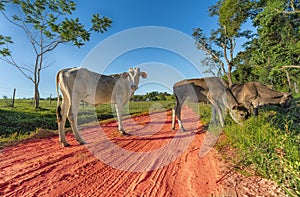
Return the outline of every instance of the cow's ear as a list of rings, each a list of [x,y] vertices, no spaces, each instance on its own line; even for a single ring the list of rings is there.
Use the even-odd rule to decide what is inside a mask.
[[[122,74],[122,77],[125,79],[129,77],[129,73],[125,72]]]
[[[143,78],[147,78],[147,73],[145,72],[140,72],[140,74],[142,77]]]

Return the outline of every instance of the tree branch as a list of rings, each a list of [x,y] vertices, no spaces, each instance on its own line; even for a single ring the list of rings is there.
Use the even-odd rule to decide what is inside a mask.
[[[221,45],[223,49],[224,57],[227,64],[228,65],[230,65],[230,60],[228,59],[227,52],[227,48],[225,43],[221,43]],[[222,69],[225,74],[227,74],[227,71],[226,73],[224,66]],[[228,72],[230,72],[229,70]]]
[[[22,25],[19,24],[10,19],[5,13],[6,12],[2,11],[1,12],[6,19],[6,20],[15,25],[21,28],[22,28]]]
[[[290,68],[300,68],[300,65],[289,65],[285,66],[282,66],[281,69]]]
[[[212,56],[213,59],[220,64],[222,71],[226,71],[224,69],[224,64],[220,59],[218,55],[211,50],[209,50],[206,46],[202,45],[198,42],[195,43],[199,46],[196,46],[200,49],[202,49],[207,53]]]
[[[44,55],[44,54],[53,50],[61,43],[64,43],[64,41],[60,40],[56,40],[43,47],[43,53],[39,54],[40,55]]]
[[[272,8],[279,13],[291,15],[289,14],[295,14],[300,13],[300,10],[288,11],[282,11],[276,8]]]
[[[13,66],[18,69],[21,73],[23,75],[28,79],[34,83],[34,82],[31,76],[27,74],[26,73],[25,71],[32,73],[32,71],[25,67],[22,67],[17,64],[12,57],[13,56],[8,56],[10,57],[10,61],[9,59],[0,57],[0,61],[1,60]]]

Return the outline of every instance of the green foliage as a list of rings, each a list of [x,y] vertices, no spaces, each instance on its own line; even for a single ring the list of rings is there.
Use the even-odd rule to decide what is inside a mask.
[[[233,75],[232,73],[234,83],[243,83],[255,81],[261,81],[259,80],[260,76],[255,71],[256,67],[255,67],[249,63],[249,59],[251,55],[251,53],[244,52],[240,52],[235,59],[236,70],[233,71]]]
[[[300,11],[299,13],[300,5],[297,1],[279,0],[262,0],[253,2],[252,16],[254,25],[257,29],[257,34],[253,39],[248,41],[246,51],[238,54],[238,58],[236,58],[237,69],[235,73],[239,76],[236,78],[238,82],[242,82],[248,74],[252,78],[266,84],[271,84],[276,89],[286,90],[292,85],[288,84],[288,78],[292,83],[295,82],[300,81],[300,72],[299,68],[283,68],[283,66],[300,65],[300,20],[299,22]],[[245,67],[252,69],[242,71]]]
[[[246,21],[249,16],[249,12],[252,6],[252,4],[250,0],[224,0],[226,1],[222,1],[219,12],[219,19],[220,25],[224,27],[225,33],[228,37],[230,37],[237,36],[242,24]]]
[[[4,56],[9,56],[11,55],[11,51],[8,49],[7,44],[9,44],[13,43],[11,39],[11,37],[5,36],[0,35],[0,55],[6,57]]]
[[[268,107],[260,111],[260,115],[257,117],[252,117],[241,126],[232,123],[227,125],[224,130],[227,138],[227,144],[229,144],[236,149],[237,157],[235,160],[240,165],[239,167],[249,172],[255,172],[256,174],[266,178],[274,180],[280,186],[286,190],[286,192],[293,196],[300,195],[300,112],[300,108],[295,102],[289,109],[281,109],[278,107]]]
[[[154,92],[149,92],[145,94],[147,95],[134,95],[131,100],[134,101],[159,101],[174,100],[174,99],[169,93],[165,92],[161,92],[153,91]]]
[[[87,41],[89,41],[91,31],[101,32],[102,33],[106,31],[110,26],[112,21],[106,17],[101,17],[98,13],[93,15],[91,21],[92,26],[87,30],[84,25],[80,23],[79,18],[74,19],[66,16],[72,15],[76,8],[75,2],[68,0],[57,0],[53,1],[41,0],[35,1],[19,0],[15,0],[10,3],[16,6],[22,11],[22,15],[16,14],[12,15],[12,19],[17,26],[24,28],[23,23],[32,26],[36,30],[41,33],[47,38],[55,41],[61,43],[70,42],[74,45],[79,47],[83,45]]]
[[[229,85],[232,85],[232,78],[231,74],[234,68],[234,63],[236,42],[238,38],[244,37],[248,39],[252,36],[250,30],[243,31],[241,28],[242,24],[246,22],[250,15],[250,11],[252,7],[251,1],[247,0],[219,0],[215,5],[210,7],[209,10],[211,16],[217,16],[219,21],[218,27],[216,30],[212,30],[209,37],[205,36],[201,28],[195,28],[193,31],[193,37],[195,40],[198,48],[206,52],[208,56],[201,62],[206,66],[208,66],[208,72],[211,72],[216,75],[216,72],[224,76],[228,79]]]
[[[283,13],[285,5],[284,1],[274,0],[276,1],[268,1],[268,2],[264,10],[257,15],[255,19],[255,24],[257,25],[259,38],[258,37],[259,48],[255,51],[259,56],[254,56],[253,59],[255,62],[259,62],[263,64],[272,64],[272,67],[279,68],[284,65],[296,65],[300,61],[299,53],[299,49],[294,48],[296,47],[300,41],[299,29],[300,21],[295,19],[299,17],[299,14],[291,15],[287,15]]]

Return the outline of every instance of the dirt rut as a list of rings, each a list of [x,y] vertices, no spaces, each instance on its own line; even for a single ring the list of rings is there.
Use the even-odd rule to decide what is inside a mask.
[[[32,140],[1,150],[0,155],[0,196],[121,196],[159,196],[163,197],[170,196],[222,196],[223,187],[215,182],[221,177],[220,166],[222,162],[218,157],[216,152],[213,148],[205,157],[198,158],[199,150],[205,135],[202,126],[194,122],[193,112],[185,112],[185,119],[190,120],[186,127],[196,127],[184,133],[171,130],[171,112],[163,112],[146,115],[124,120],[124,125],[130,135],[126,136],[119,136],[117,129],[117,124],[113,122],[83,129],[81,133],[87,142],[85,146],[78,146],[72,134],[67,134],[67,139],[71,146],[67,148],[63,148],[59,145],[57,136],[44,139]],[[154,157],[157,153],[148,157],[143,157],[144,153],[149,153],[159,151],[159,158]],[[117,150],[122,150],[125,154],[113,154]],[[101,139],[105,138],[106,145]],[[161,155],[165,152],[165,157]]]

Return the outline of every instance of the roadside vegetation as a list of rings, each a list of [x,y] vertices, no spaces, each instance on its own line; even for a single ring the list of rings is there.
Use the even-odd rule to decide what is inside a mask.
[[[232,163],[234,169],[247,176],[258,176],[275,181],[289,196],[300,196],[300,94],[294,94],[294,100],[289,107],[284,109],[277,106],[266,106],[260,109],[257,117],[252,116],[241,125],[237,125],[228,115],[226,118],[226,123],[223,129],[223,133],[216,145],[217,149],[227,162]],[[209,125],[211,117],[211,106],[200,103],[199,105],[192,103],[188,105],[194,109],[199,108],[200,120],[204,125]]]
[[[282,109],[276,106],[270,106],[260,109],[258,117],[252,117],[246,121],[242,126],[235,124],[232,120],[227,120],[227,123],[224,129],[225,139],[218,144],[219,151],[224,152],[224,156],[235,164],[237,169],[249,176],[256,175],[275,181],[278,185],[284,189],[289,196],[300,196],[300,105],[295,101],[288,109]],[[226,157],[226,150],[234,148],[234,154]]]

